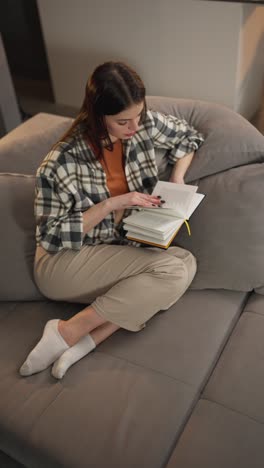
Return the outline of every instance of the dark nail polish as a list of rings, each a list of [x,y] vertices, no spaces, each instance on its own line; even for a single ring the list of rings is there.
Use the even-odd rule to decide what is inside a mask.
[[[161,199],[162,197],[161,196],[157,196],[157,198]]]
[[[157,206],[154,204],[152,204],[152,206]]]
[[[161,203],[166,203],[166,201],[165,200],[161,200]]]

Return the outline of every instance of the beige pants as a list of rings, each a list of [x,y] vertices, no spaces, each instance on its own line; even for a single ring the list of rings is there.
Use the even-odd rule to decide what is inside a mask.
[[[166,252],[159,249],[100,244],[96,246],[83,246],[80,251],[63,250],[55,254],[46,253],[42,248],[37,248],[35,263],[35,280],[41,292],[49,298],[55,300],[91,304],[98,314],[106,320],[116,324],[125,329],[133,331],[138,331],[144,327],[146,322],[160,310],[166,310],[182,296],[192,281],[196,271],[196,262],[194,256],[186,250],[176,247],[171,247]]]

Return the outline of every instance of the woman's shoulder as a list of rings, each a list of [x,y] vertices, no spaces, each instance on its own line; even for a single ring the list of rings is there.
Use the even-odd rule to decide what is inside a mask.
[[[152,109],[147,109],[144,120],[142,123],[141,133],[144,136],[146,131],[150,138],[156,128],[163,125],[166,119],[166,116],[160,112]]]
[[[58,168],[64,169],[68,172],[72,170],[82,161],[86,163],[93,159],[92,156],[92,149],[85,140],[81,132],[79,131],[64,140],[58,141],[51,149],[42,162],[38,170],[38,174],[45,172],[45,175],[51,174],[58,170]]]
[[[158,121],[164,121],[164,118],[166,118],[166,114],[163,114],[162,112],[152,109],[147,109],[146,115],[144,121],[144,126],[147,127],[155,126]]]
[[[145,122],[152,122],[155,117],[156,113],[156,111],[152,109],[147,109],[145,118]]]
[[[46,176],[47,175],[55,170],[59,166],[63,166],[73,161],[73,157],[72,153],[73,145],[66,141],[58,141],[51,149],[45,157],[42,162],[38,170],[38,173],[45,172]]]
[[[187,124],[186,120],[175,115],[176,114],[168,113],[164,113],[156,110],[150,109],[148,109],[146,115],[145,123],[146,127],[151,128],[156,128],[160,129],[164,127],[169,127],[169,128],[177,126],[179,129],[182,125],[184,129]]]

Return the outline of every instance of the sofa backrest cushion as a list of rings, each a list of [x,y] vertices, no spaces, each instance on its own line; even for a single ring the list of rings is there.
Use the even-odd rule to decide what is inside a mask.
[[[246,164],[264,162],[264,138],[258,130],[240,115],[224,106],[206,101],[148,96],[147,101],[148,107],[165,113],[174,115],[185,120],[192,125],[205,136],[205,141],[196,154],[195,159],[186,175],[186,182],[192,182],[199,178],[214,174],[228,169]],[[38,167],[43,159],[52,147],[71,125],[73,119],[44,113],[40,113],[18,127],[1,139],[0,150],[0,172],[12,172],[26,174],[35,174]],[[168,178],[172,165],[167,165],[165,156],[166,150],[157,150],[156,155],[159,163],[161,180]]]
[[[65,132],[70,126],[73,120],[70,118],[43,113],[39,113],[22,124],[13,130],[1,139],[0,150],[0,172],[18,173],[25,174],[35,174],[37,169],[44,158],[51,148]]]
[[[232,169],[212,176],[201,179],[199,186],[199,191],[207,195],[191,218],[190,223],[192,234],[190,238],[184,226],[177,235],[174,243],[189,250],[196,256],[198,264],[198,270],[192,285],[192,289],[224,289],[244,291],[250,291],[254,289],[258,292],[264,294],[264,226],[261,220],[264,209],[263,185],[264,175],[264,164],[255,164]],[[35,246],[35,223],[33,210],[35,177],[17,174],[0,174],[0,214],[3,221],[1,232],[0,300],[37,300],[44,299],[33,281],[33,266]]]
[[[184,118],[204,134],[206,140],[197,153],[185,180],[199,185],[199,191],[208,195],[190,219],[192,235],[189,239],[183,227],[174,242],[193,252],[198,261],[198,271],[192,286],[197,289],[220,288],[248,291],[254,288],[264,293],[264,230],[261,220],[263,209],[263,180],[264,138],[250,123],[234,112],[226,108],[215,104],[199,101],[149,97],[149,107]],[[35,224],[33,211],[34,191],[34,177],[4,174],[0,175],[1,219],[5,220],[0,244],[2,252],[0,300],[34,300],[42,297],[33,280],[33,261],[35,246]],[[43,158],[50,148],[70,126],[72,119],[43,114],[39,114],[2,139],[0,145],[0,171],[35,174],[36,170]],[[157,160],[160,167],[161,178],[167,179],[169,172],[168,165],[165,165],[164,152],[157,152]]]
[[[35,223],[33,210],[34,198],[35,177],[17,174],[0,173],[0,206],[1,228],[0,255],[1,260],[0,265],[0,301],[17,301],[38,300],[43,299],[42,295],[39,291],[34,282],[33,275],[33,265],[35,249]]]
[[[248,121],[232,110],[218,104],[194,100],[164,98],[149,96],[147,100],[150,108],[184,119],[200,131],[206,140],[197,152],[185,178],[186,182],[197,184],[200,192],[208,195],[190,219],[192,237],[188,236],[187,232],[183,227],[175,239],[175,243],[193,252],[198,262],[198,272],[191,286],[198,289],[219,288],[247,291],[254,289],[258,292],[264,294],[264,226],[262,222],[262,215],[264,208],[263,188],[264,184],[264,136]],[[168,180],[171,168],[166,162],[166,151],[158,150],[156,155],[159,166],[159,175],[162,180]]]
[[[198,192],[204,193],[206,196],[194,214],[190,217],[191,238],[183,227],[175,238],[174,243],[189,250],[197,257],[198,271],[191,287],[195,289],[214,288],[219,288],[243,291],[249,291],[253,289],[264,294],[264,225],[263,221],[264,205],[263,189],[264,183],[264,163],[243,166],[200,179]]]

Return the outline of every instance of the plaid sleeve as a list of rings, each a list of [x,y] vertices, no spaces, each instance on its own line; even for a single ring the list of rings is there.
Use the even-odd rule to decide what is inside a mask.
[[[168,154],[168,159],[170,163],[174,164],[177,160],[190,153],[197,150],[200,147],[204,140],[202,134],[192,127],[186,121],[171,115],[165,115],[155,111],[152,111],[147,114],[152,119],[151,132],[151,136],[153,140],[154,147],[171,150]]]
[[[45,174],[45,171],[38,171],[36,179],[35,213],[37,226],[36,238],[38,243],[42,245],[45,250],[55,252],[64,248],[68,249],[79,250],[82,245],[82,239],[83,225],[82,212],[73,209],[76,204],[75,195],[78,192],[72,188],[72,183],[65,170],[61,168],[60,173],[55,175],[49,174]]]

